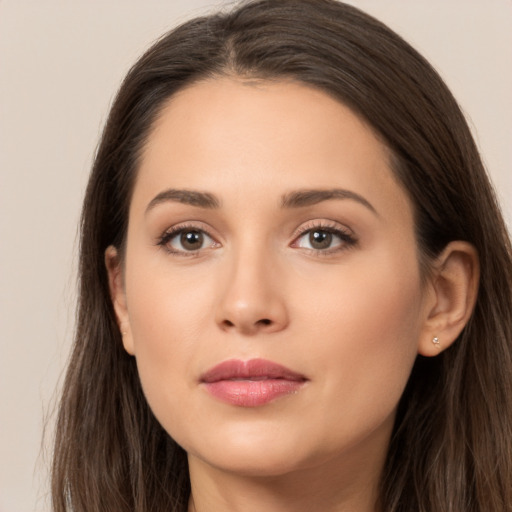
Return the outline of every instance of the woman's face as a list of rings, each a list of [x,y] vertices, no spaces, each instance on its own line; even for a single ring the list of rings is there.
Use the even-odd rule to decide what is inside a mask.
[[[131,202],[122,288],[113,291],[126,349],[135,356],[143,388],[152,410],[165,429],[188,453],[191,463],[254,475],[275,475],[332,463],[381,464],[387,447],[396,408],[416,356],[428,307],[421,283],[410,202],[390,170],[389,153],[367,125],[343,105],[322,92],[293,82],[246,82],[228,78],[200,82],[175,95],[166,105],[147,141]]]

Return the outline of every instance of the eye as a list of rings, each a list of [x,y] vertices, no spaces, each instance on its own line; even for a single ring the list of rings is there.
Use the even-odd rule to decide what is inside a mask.
[[[193,227],[177,227],[166,232],[159,240],[158,245],[164,246],[170,253],[188,255],[186,253],[193,254],[203,249],[217,247],[219,244],[203,230]]]
[[[335,240],[339,245],[339,240],[336,240],[332,232],[329,232],[325,230],[320,230],[312,230],[301,238],[301,243],[300,241],[299,246],[318,250],[322,250],[330,248]]]
[[[317,226],[310,228],[305,228],[292,244],[292,247],[301,248],[313,251],[326,253],[335,252],[349,247],[355,245],[356,241],[352,234],[337,227]]]

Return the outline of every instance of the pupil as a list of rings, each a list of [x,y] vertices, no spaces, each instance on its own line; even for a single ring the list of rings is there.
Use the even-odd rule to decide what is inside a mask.
[[[310,243],[313,248],[318,249],[324,249],[328,248],[331,244],[332,240],[332,233],[325,231],[314,231],[310,233]]]
[[[195,250],[201,247],[203,242],[203,234],[198,231],[188,231],[190,232],[185,232],[181,234],[181,243],[184,248],[190,250]]]

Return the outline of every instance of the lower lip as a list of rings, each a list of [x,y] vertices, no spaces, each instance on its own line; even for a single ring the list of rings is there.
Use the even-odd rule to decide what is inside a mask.
[[[222,380],[210,383],[204,383],[205,388],[210,394],[224,402],[241,407],[257,407],[268,403],[278,398],[298,392],[305,382],[283,379],[266,379],[264,380]]]

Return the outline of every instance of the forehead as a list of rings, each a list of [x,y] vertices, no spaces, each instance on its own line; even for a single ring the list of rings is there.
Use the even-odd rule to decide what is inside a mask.
[[[201,149],[215,153],[216,149],[223,151],[230,147],[234,150],[242,147],[253,156],[278,157],[278,149],[286,150],[299,142],[303,153],[309,149],[322,150],[316,157],[330,156],[334,147],[348,142],[354,155],[363,152],[384,161],[388,158],[386,147],[380,143],[370,127],[347,107],[324,92],[300,83],[287,81],[275,82],[220,78],[198,82],[178,92],[169,99],[162,109],[154,124],[143,153],[143,160],[170,155],[171,151],[183,152],[201,145]],[[194,151],[195,158],[201,156]]]
[[[396,181],[390,166],[390,153],[368,125],[345,105],[320,90],[295,82],[244,81],[230,78],[219,78],[197,83],[177,93],[166,103],[154,124],[143,151],[135,195],[144,196],[147,202],[164,188],[191,188],[210,191],[221,196],[231,194],[244,195],[246,200],[254,199],[258,192],[267,196],[285,193],[291,188],[310,188],[343,187],[371,197],[376,201],[408,207],[408,202],[403,191]]]

